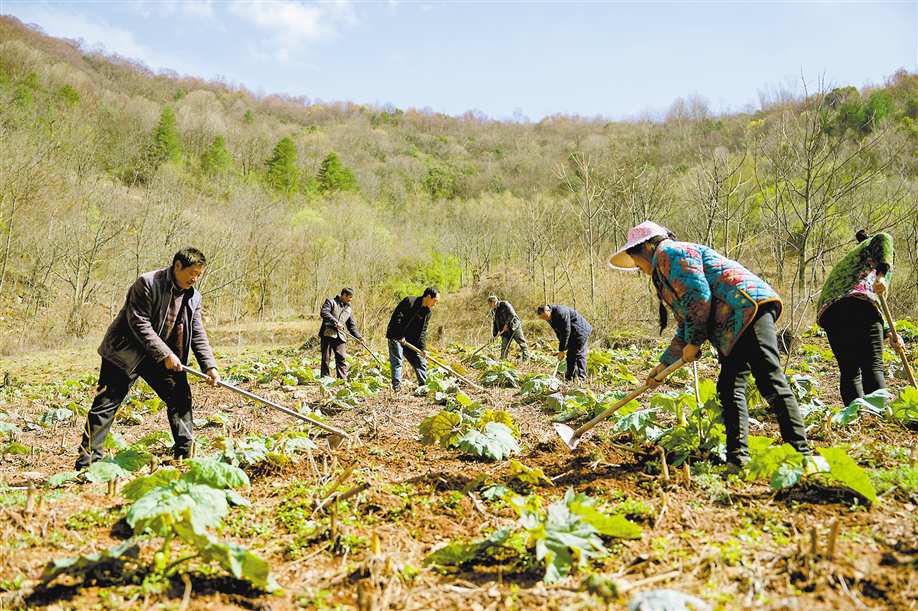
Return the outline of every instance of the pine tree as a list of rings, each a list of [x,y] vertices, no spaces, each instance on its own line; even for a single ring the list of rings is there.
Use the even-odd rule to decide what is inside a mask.
[[[266,179],[268,184],[273,188],[289,195],[296,191],[298,185],[299,171],[297,167],[297,154],[295,145],[291,137],[284,137],[275,146],[270,157],[267,162],[267,172]]]
[[[220,135],[215,138],[209,147],[202,156],[201,161],[202,171],[209,176],[214,176],[223,173],[231,167],[232,163],[232,158],[226,148],[224,136]]]
[[[320,192],[325,193],[340,191],[358,191],[359,189],[357,182],[351,170],[344,166],[335,152],[331,152],[323,159],[316,177]]]
[[[182,151],[182,146],[176,124],[176,118],[174,110],[167,106],[162,112],[159,122],[153,133],[153,138],[152,155],[155,162],[160,163],[168,161],[177,161],[181,159]]]

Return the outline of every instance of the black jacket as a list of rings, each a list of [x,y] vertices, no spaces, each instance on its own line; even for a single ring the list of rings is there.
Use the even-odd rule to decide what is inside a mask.
[[[100,355],[130,375],[135,371],[144,358],[150,358],[155,362],[161,361],[174,352],[167,344],[164,326],[166,314],[172,297],[173,276],[171,267],[141,275],[129,289],[124,305],[110,326],[98,349]],[[202,371],[217,367],[201,317],[201,293],[192,287],[186,290],[181,308],[175,322],[175,329],[182,325],[183,344],[178,355],[186,365],[189,349],[194,353]]]
[[[563,305],[551,305],[551,314],[549,323],[557,335],[559,342],[559,351],[565,351],[569,344],[579,344],[587,341],[593,329],[589,322],[578,312],[574,309]]]
[[[427,326],[431,315],[431,310],[422,305],[422,296],[404,298],[394,310],[387,327],[386,338],[392,340],[398,340],[403,338],[416,347],[422,350],[426,349]]]
[[[511,335],[516,325],[520,320],[512,305],[510,302],[501,300],[497,304],[494,310],[494,316],[492,330],[493,336],[497,336],[506,325],[507,329],[504,334]]]
[[[355,321],[353,319],[351,306],[340,299],[340,295],[335,297],[326,299],[321,307],[320,314],[322,322],[319,332],[319,337],[331,337],[341,339],[339,340],[347,342],[347,335],[338,331],[338,324],[344,325],[349,333],[357,339],[362,339],[357,329]]]

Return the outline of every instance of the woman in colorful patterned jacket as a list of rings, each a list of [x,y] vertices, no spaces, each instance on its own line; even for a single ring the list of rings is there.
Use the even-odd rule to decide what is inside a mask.
[[[844,404],[848,405],[855,399],[885,387],[882,357],[884,330],[882,315],[877,305],[878,295],[882,295],[887,287],[893,263],[893,239],[888,233],[880,233],[871,237],[863,229],[855,235],[858,244],[831,271],[821,292],[818,304],[817,323],[824,328],[840,369],[840,392]],[[897,334],[889,332],[890,340],[894,344],[900,341]]]
[[[613,268],[630,270],[637,268],[651,277],[660,299],[660,321],[661,333],[668,322],[664,302],[672,309],[679,325],[669,347],[660,357],[660,363],[651,373],[647,383],[655,385],[653,378],[668,365],[681,358],[688,362],[698,359],[700,346],[708,339],[717,350],[721,367],[717,387],[722,406],[727,440],[727,460],[733,472],[748,461],[748,412],[746,398],[746,383],[750,371],[762,395],[776,415],[783,440],[804,454],[811,454],[797,403],[780,364],[775,323],[781,311],[781,299],[770,286],[741,265],[702,245],[676,241],[670,232],[656,223],[647,221],[629,230],[627,243],[612,256],[610,264]]]

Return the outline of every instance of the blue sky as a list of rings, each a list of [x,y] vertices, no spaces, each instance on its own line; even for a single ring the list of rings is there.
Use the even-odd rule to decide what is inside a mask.
[[[426,1],[332,2],[224,0],[201,1],[153,0],[51,2],[0,0],[0,12],[40,26],[49,35],[83,39],[87,45],[140,60],[154,69],[165,68],[205,78],[221,77],[260,94],[284,93],[324,100],[342,100],[431,109],[455,115],[474,109],[496,118],[511,118],[517,113],[534,120],[556,113],[623,118],[667,108],[676,98],[698,95],[708,100],[713,111],[739,110],[758,104],[759,92],[783,88],[799,89],[802,74],[812,86],[822,77],[831,84],[879,84],[899,67],[915,71],[918,60],[917,2],[642,2],[432,2]]]

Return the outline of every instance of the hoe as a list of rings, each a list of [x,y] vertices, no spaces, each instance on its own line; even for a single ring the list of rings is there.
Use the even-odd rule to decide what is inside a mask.
[[[575,430],[570,427],[560,423],[555,423],[554,428],[565,444],[571,451],[576,449],[583,435],[625,405],[638,397],[652,387],[647,382],[602,412],[591,420]],[[685,363],[681,358],[656,375],[656,381],[661,382]]]
[[[326,431],[345,439],[350,439],[350,435],[342,429],[332,426],[266,399],[231,384],[220,381],[218,385],[287,414],[304,421]],[[204,379],[211,379],[206,374],[199,371],[183,365],[182,367],[183,371]]]

